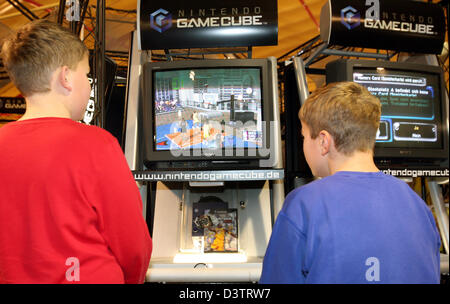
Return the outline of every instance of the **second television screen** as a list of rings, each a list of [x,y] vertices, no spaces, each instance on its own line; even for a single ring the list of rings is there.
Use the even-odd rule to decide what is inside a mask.
[[[355,68],[353,75],[353,81],[360,83],[368,88],[369,91],[380,99],[382,106],[382,111],[379,131],[377,135],[377,143],[379,147],[418,148],[438,148],[442,147],[441,124],[440,94],[439,87],[439,80],[437,74],[430,74],[423,72],[416,72],[386,69],[373,69]]]
[[[155,150],[198,149],[243,148],[261,148],[263,143],[262,124],[263,120],[262,103],[261,72],[260,68],[204,68],[155,71],[153,77],[154,114]]]

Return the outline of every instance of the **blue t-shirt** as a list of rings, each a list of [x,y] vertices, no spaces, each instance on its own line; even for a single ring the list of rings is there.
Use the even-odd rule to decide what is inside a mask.
[[[394,177],[378,172],[371,173],[342,171],[330,176],[313,182],[294,190],[288,195],[275,223],[272,234],[264,259],[260,283],[440,283],[440,237],[432,214],[422,199],[404,182]]]

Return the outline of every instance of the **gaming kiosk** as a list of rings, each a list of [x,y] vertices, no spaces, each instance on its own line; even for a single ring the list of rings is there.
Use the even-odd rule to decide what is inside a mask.
[[[150,61],[150,51],[142,50],[143,42],[149,43],[148,34],[156,35],[159,31],[145,31],[139,28],[133,35],[130,53],[127,91],[125,155],[139,185],[145,208],[144,212],[153,240],[153,251],[146,280],[152,282],[257,282],[261,273],[262,261],[270,237],[274,219],[281,208],[284,198],[278,94],[277,65],[275,58],[261,59],[219,59]]]
[[[442,69],[437,66],[403,62],[355,60],[340,60],[328,63],[326,67],[327,82],[344,81],[353,81],[361,84],[381,100],[382,112],[379,129],[377,133],[374,157],[378,167],[388,173],[394,175],[398,172],[439,172],[448,167],[449,139],[449,102],[444,82],[445,78]],[[434,180],[428,179],[428,185],[432,194],[432,200],[436,210],[438,223],[441,233],[443,246],[448,255],[448,215],[445,221],[445,208],[441,208],[443,203],[434,192],[438,190]]]
[[[444,82],[445,78],[442,70],[439,66],[404,62],[395,62],[383,60],[339,59],[328,63],[325,70],[327,83],[342,81],[353,81],[361,84],[381,100],[382,110],[379,130],[377,134],[374,152],[374,160],[378,168],[386,173],[400,178],[410,180],[414,177],[424,177],[429,191],[445,254],[441,254],[441,271],[448,273],[449,269],[448,259],[449,221],[442,194],[437,182],[448,182],[449,154],[449,101]],[[292,80],[294,84],[299,103],[295,106],[299,109],[308,96],[305,63],[299,56],[293,59],[291,71]],[[298,171],[286,172],[286,176],[292,179],[287,183],[288,191],[303,184],[308,179],[310,172],[300,156],[291,149],[292,156],[286,158],[286,167],[293,163],[293,168]],[[286,150],[293,145],[301,146],[294,134],[290,134],[290,141],[286,140]],[[432,62],[432,56],[422,56]]]
[[[287,192],[307,182],[311,175],[302,154],[297,147],[303,146],[299,134],[300,124],[294,116],[308,97],[309,93],[306,77],[312,63],[322,55],[340,56],[336,60],[327,62],[324,72],[327,83],[342,81],[354,81],[364,86],[381,101],[382,109],[379,130],[377,134],[374,152],[374,159],[378,168],[388,174],[411,181],[413,177],[424,177],[428,188],[441,237],[444,254],[441,254],[441,272],[449,273],[448,257],[449,227],[449,219],[438,183],[448,183],[449,167],[449,104],[448,93],[445,86],[445,76],[434,54],[440,54],[444,42],[445,24],[443,12],[439,5],[411,2],[405,7],[390,1],[374,1],[367,7],[360,1],[338,1],[330,0],[322,7],[321,18],[321,43],[317,44],[314,51],[302,50],[286,63],[287,67],[284,72],[286,124],[286,175],[285,188]],[[430,15],[430,25],[436,32],[432,35],[425,33],[379,29],[370,24],[389,24],[391,17],[405,12],[425,16]],[[413,56],[398,56],[398,61],[392,61],[389,54],[362,52],[333,48],[334,45],[349,47],[363,47],[420,53]],[[421,27],[416,21],[401,26],[413,28]],[[364,23],[359,17],[366,16]],[[342,59],[345,57],[351,57],[359,59]],[[380,6],[370,7],[376,2]],[[385,12],[380,16],[378,10]],[[308,57],[300,56],[309,53]]]

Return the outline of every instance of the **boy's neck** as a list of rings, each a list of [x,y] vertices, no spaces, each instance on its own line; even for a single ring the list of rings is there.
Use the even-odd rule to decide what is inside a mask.
[[[36,94],[32,96],[26,98],[26,111],[24,115],[19,119],[22,120],[31,119],[35,118],[52,117],[67,118],[71,119],[71,115],[69,110],[65,106],[59,97],[57,97],[50,93],[46,94]]]
[[[365,152],[357,151],[350,156],[347,156],[340,153],[333,158],[328,160],[328,165],[331,175],[339,171],[369,172],[378,172],[379,170],[376,166],[373,160],[373,153],[370,151]]]

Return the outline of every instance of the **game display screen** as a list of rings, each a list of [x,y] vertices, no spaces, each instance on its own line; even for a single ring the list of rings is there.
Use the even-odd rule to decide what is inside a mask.
[[[154,151],[167,151],[183,149],[261,148],[263,144],[263,122],[261,70],[259,67],[225,67],[221,68],[205,68],[161,70],[153,71],[152,82],[153,93],[154,135]]]
[[[364,68],[354,67],[353,74],[353,81],[364,85],[372,94],[380,99],[382,106],[380,125],[376,140],[378,147],[413,148],[439,148],[443,147],[442,136],[442,121],[439,79],[439,75],[424,72],[408,71],[384,68]]]

